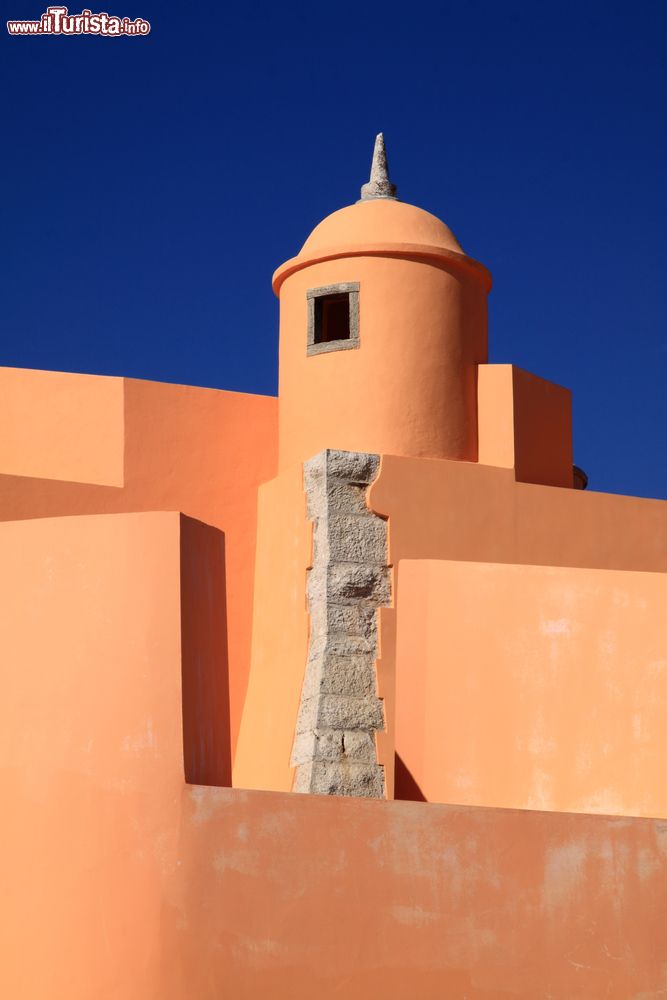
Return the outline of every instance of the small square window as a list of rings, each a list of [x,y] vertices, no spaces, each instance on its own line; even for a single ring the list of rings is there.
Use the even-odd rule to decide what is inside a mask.
[[[339,340],[350,340],[350,322],[349,293],[340,293],[332,295],[318,296],[314,301],[315,312],[314,321],[314,344],[328,343]]]
[[[359,347],[358,314],[359,283],[344,283],[315,289],[309,289],[307,293],[308,311],[308,325],[307,354],[311,355]]]

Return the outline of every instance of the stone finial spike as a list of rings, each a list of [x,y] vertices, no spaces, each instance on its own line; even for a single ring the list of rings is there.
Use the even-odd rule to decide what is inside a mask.
[[[383,133],[379,133],[376,137],[375,142],[369,182],[363,185],[361,189],[361,201],[373,199],[396,199],[396,187],[389,179],[387,159]]]

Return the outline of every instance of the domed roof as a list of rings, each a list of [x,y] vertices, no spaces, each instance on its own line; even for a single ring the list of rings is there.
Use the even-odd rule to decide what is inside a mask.
[[[485,286],[487,292],[491,286],[491,277],[484,266],[466,256],[459,243],[449,228],[435,216],[417,207],[397,200],[396,188],[389,177],[384,139],[381,132],[376,138],[369,181],[361,187],[361,199],[356,203],[334,212],[316,226],[297,255],[280,266],[273,275],[273,289],[278,295],[282,283],[288,276],[314,263],[351,256],[386,255],[432,261],[443,261],[473,273]]]
[[[350,248],[375,244],[404,244],[419,245],[463,253],[461,246],[449,228],[434,215],[415,206],[386,197],[369,200],[363,200],[332,213],[316,226],[304,244],[299,255],[311,256],[335,248]]]

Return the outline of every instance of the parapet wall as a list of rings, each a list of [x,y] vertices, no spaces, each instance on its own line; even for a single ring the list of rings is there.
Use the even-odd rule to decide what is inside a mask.
[[[382,457],[380,473],[369,489],[369,505],[374,512],[388,519],[389,563],[392,567],[393,607],[379,610],[380,658],[378,669],[379,695],[384,701],[387,735],[378,742],[389,798],[394,794],[396,711],[396,656],[397,621],[402,609],[401,565],[405,560],[515,565],[520,577],[522,566],[562,567],[567,587],[568,570],[580,569],[621,571],[631,592],[634,574],[667,574],[667,502],[517,482],[513,470],[463,462],[420,460],[387,455]],[[648,802],[645,792],[613,798],[618,778],[605,769],[605,781],[609,781],[597,805],[601,811],[610,810],[614,801],[623,803],[620,811],[632,813],[639,801]],[[523,662],[531,682],[531,670],[526,661],[538,648],[530,645],[524,650],[517,646],[517,670]],[[641,697],[650,702],[660,685],[658,673]],[[647,650],[641,628],[635,632],[630,649]],[[410,641],[412,661],[418,661],[417,643],[421,634],[418,627]],[[662,651],[667,640],[661,615],[655,627],[662,637]],[[595,612],[583,624],[595,636]],[[437,600],[431,609],[436,633],[439,628]],[[621,708],[627,719],[634,713],[626,699]],[[665,801],[658,785],[651,802]],[[578,665],[584,679],[587,675],[588,664],[582,660]],[[465,709],[475,712],[476,700],[473,695]],[[560,808],[582,808],[571,799]],[[465,660],[460,663],[461,678],[468,676]],[[510,804],[526,806],[524,799]],[[486,796],[476,804],[488,804]],[[486,691],[479,694],[486,704]],[[664,651],[655,659],[663,661]],[[551,759],[547,772],[555,765]]]
[[[667,574],[576,568],[507,565],[499,563],[403,560],[398,573],[395,749],[413,786],[397,781],[395,796],[413,798],[418,790],[426,800],[495,806],[667,817],[667,790],[664,777],[667,754]]]
[[[165,968],[160,1000],[215,1000],[223,994],[239,1000],[308,1000],[319,998],[452,1000],[510,998],[514,1000],[630,1000],[652,1000],[667,988],[663,938],[667,909],[667,824],[657,821],[329,797],[197,788],[183,794],[178,867],[163,913]]]
[[[180,511],[225,532],[225,577],[227,644],[223,668],[229,680],[230,743],[234,751],[248,681],[257,518],[257,487],[275,474],[277,462],[277,398],[139,380],[42,371],[0,368],[0,423],[4,426],[0,443],[0,521],[143,511]]]
[[[0,714],[5,814],[0,835],[3,892],[0,996],[25,1000],[217,1000],[224,995],[239,1000],[297,1000],[381,997],[385,1000],[501,997],[568,1000],[652,1000],[667,989],[663,939],[667,916],[667,826],[664,821],[187,786],[184,781],[182,696],[187,698],[186,731],[205,740],[213,734],[205,709],[221,689],[200,686],[202,657],[214,668],[222,636],[214,635],[215,605],[202,599],[221,574],[220,534],[170,513],[27,520],[0,526],[2,545],[0,640],[6,664]],[[289,580],[306,565],[305,513],[291,501],[303,495],[299,476],[280,493],[272,483],[266,495],[282,527],[275,551],[292,560]],[[278,726],[294,728],[299,690]],[[276,618],[272,640],[288,627],[287,648],[298,633]],[[289,681],[303,677],[306,645]],[[283,681],[269,657],[265,676]],[[272,714],[258,706],[259,719],[269,724]],[[195,746],[189,766],[199,766]]]

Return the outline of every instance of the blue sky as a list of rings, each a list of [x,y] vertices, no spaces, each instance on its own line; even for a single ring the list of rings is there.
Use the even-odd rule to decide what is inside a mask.
[[[4,317],[0,364],[121,375],[266,393],[277,390],[277,304],[269,285],[273,269],[297,251],[312,227],[328,213],[355,200],[368,172],[374,134],[384,129],[392,174],[401,198],[430,210],[448,222],[467,252],[487,264],[495,278],[490,303],[490,361],[514,363],[574,390],[575,461],[587,470],[593,489],[667,498],[666,305],[667,144],[665,127],[667,6],[664,2],[560,4],[478,2],[423,4],[183,4],[112,0],[93,10],[149,19],[153,30],[147,38],[3,38],[3,257],[0,277]],[[45,4],[7,0],[6,18],[39,18]]]

